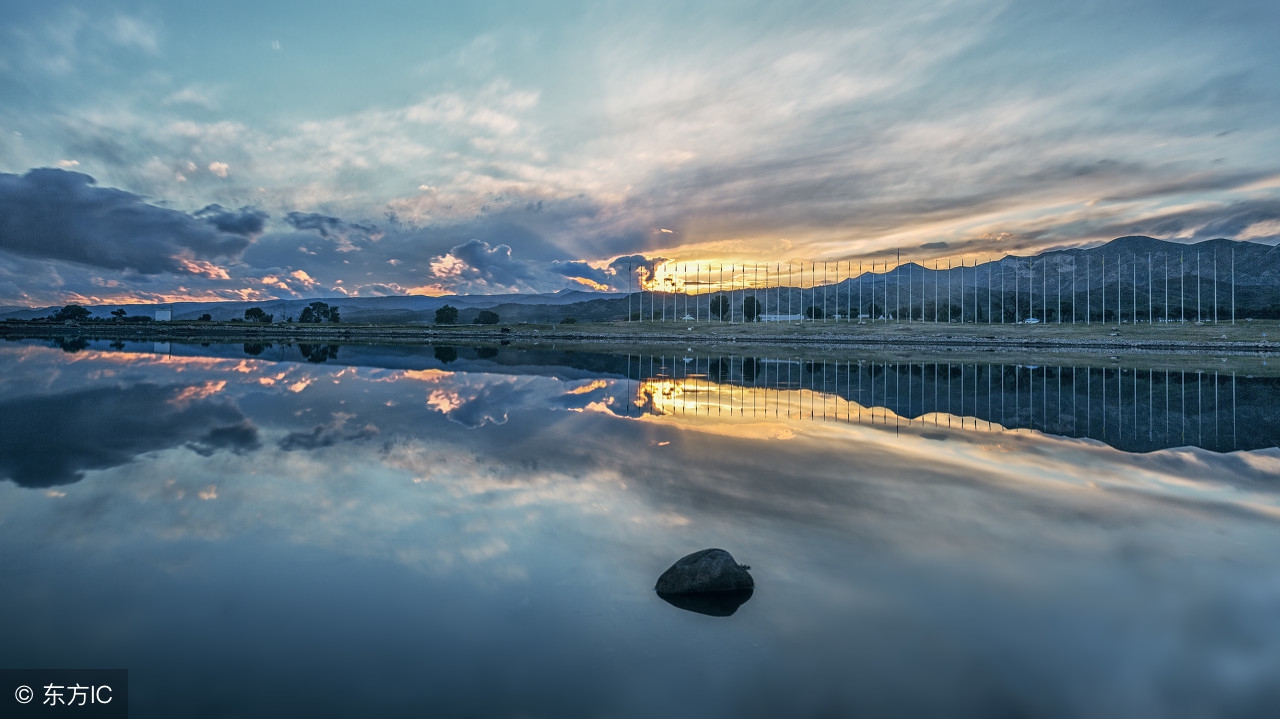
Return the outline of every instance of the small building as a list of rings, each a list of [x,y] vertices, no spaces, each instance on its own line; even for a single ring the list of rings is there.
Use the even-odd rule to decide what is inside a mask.
[[[166,308],[164,309],[156,309],[154,313],[154,321],[172,321],[172,308]]]
[[[803,321],[805,318],[803,314],[761,314],[759,317],[760,321],[765,322],[786,322]]]

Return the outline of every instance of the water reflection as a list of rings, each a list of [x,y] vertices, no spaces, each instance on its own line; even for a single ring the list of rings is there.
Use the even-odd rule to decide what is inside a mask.
[[[1274,447],[1280,440],[1280,416],[1270,409],[1280,405],[1280,379],[1240,376],[1233,372],[1142,369],[1138,367],[1085,367],[999,364],[802,361],[776,358],[628,355],[626,374],[633,382],[631,393],[636,413],[790,418],[877,424],[927,425],[979,429],[1029,429],[1056,435],[1096,439],[1124,451],[1143,452],[1191,445],[1219,452]]]
[[[432,348],[342,346],[323,363],[306,362],[297,346],[275,345],[252,357],[237,345],[91,346],[69,354],[52,342],[0,345],[0,402],[4,402],[0,511],[0,615],[12,617],[0,654],[5,665],[126,665],[138,673],[136,716],[418,715],[427,695],[431,714],[519,716],[1061,715],[1124,716],[1263,714],[1277,702],[1280,517],[1280,451],[1160,450],[1141,455],[1053,435],[1057,396],[1067,409],[1069,368],[1046,379],[1042,368],[983,366],[974,392],[975,365],[804,362],[764,357],[636,356],[455,346],[447,364]],[[761,588],[747,603],[675,610],[653,594],[653,578],[692,546],[731,546]],[[1077,424],[1099,423],[1105,384],[1108,426],[1133,434],[1133,375],[1076,369]],[[1268,388],[1238,376],[1238,427],[1272,421],[1268,407],[1249,408],[1245,388],[1269,402]],[[1042,433],[1000,430],[1022,416]],[[1155,408],[1165,386],[1144,371]],[[1207,372],[1200,378],[1203,405],[1213,396]],[[1168,411],[1181,410],[1172,373]],[[1217,401],[1227,407],[1227,377],[1221,376]],[[734,612],[732,622],[698,615]]]

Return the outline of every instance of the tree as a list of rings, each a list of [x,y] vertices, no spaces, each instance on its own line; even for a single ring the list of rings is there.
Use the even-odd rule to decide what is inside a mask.
[[[274,315],[268,314],[259,307],[254,307],[244,310],[244,317],[245,321],[263,323],[271,323],[273,319]]]
[[[450,305],[446,304],[435,311],[435,324],[455,324],[458,319],[458,309]]]
[[[127,313],[125,309],[121,308],[112,311],[110,314],[118,320],[123,319]]]
[[[825,318],[825,312],[823,308],[815,305],[812,305],[805,309],[805,316],[810,319],[815,320]]]
[[[92,315],[91,311],[77,304],[68,304],[51,316],[54,321],[84,321],[90,319]]]
[[[729,299],[723,295],[719,295],[710,301],[710,312],[720,319],[723,320],[731,314],[731,304]]]
[[[474,324],[493,325],[499,323],[500,319],[499,315],[495,312],[488,310],[481,310],[474,321]]]
[[[211,313],[204,313],[199,317],[199,321],[205,322],[212,321]]]
[[[314,301],[304,308],[298,319],[299,323],[320,323],[325,321],[336,322],[340,321],[337,307],[328,305],[327,303],[319,301]]]
[[[761,307],[755,296],[749,296],[743,299],[743,312],[744,320],[750,322],[759,321],[759,317],[761,313]]]
[[[574,324],[577,322],[576,317],[570,316],[562,318],[560,324]]]
[[[318,345],[300,344],[298,347],[303,358],[312,363],[322,363],[331,358],[336,358],[338,353],[338,345]]]

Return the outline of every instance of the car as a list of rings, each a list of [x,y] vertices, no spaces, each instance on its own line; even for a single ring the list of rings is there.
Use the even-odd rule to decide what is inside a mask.
[[[1040,319],[1034,317],[1030,317],[1022,321],[1026,324],[1035,324],[1040,323]]]

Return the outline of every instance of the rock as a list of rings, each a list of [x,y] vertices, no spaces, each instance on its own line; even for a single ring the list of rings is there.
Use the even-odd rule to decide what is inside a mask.
[[[754,589],[754,582],[746,566],[738,564],[729,553],[721,549],[711,548],[688,555],[680,559],[660,576],[655,587],[660,594],[679,595],[718,592],[737,592]]]

